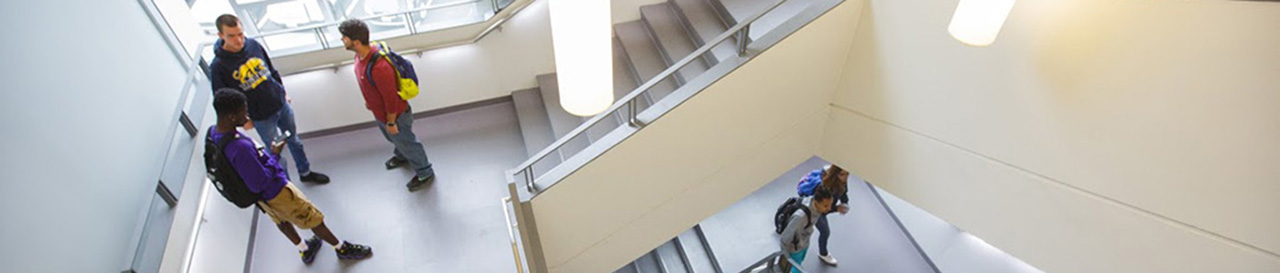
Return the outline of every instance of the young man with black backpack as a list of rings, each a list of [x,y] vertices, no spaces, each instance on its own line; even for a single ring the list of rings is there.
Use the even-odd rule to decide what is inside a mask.
[[[820,188],[815,191],[808,205],[802,205],[789,199],[780,210],[780,215],[787,215],[787,221],[781,232],[779,240],[781,249],[787,256],[798,263],[802,263],[807,253],[810,239],[814,231],[814,227],[822,213],[830,210],[834,199],[831,193]],[[799,271],[792,268],[800,266],[800,264],[792,265],[785,258],[779,263],[784,272],[798,273]],[[775,221],[779,218],[775,214]]]
[[[394,154],[384,165],[389,170],[407,164],[415,170],[415,176],[405,185],[410,192],[417,191],[435,178],[434,171],[423,146],[418,140],[412,129],[413,122],[412,111],[407,100],[417,95],[417,79],[410,63],[386,47],[385,43],[370,44],[368,27],[361,20],[351,19],[340,24],[339,28],[345,48],[356,53],[356,61],[353,69],[359,86],[366,103],[366,108],[372,112],[385,138],[394,145]]]
[[[304,263],[311,263],[320,249],[321,239],[333,246],[340,259],[363,259],[372,254],[371,247],[338,240],[324,223],[324,216],[306,197],[301,191],[289,182],[284,167],[280,165],[278,155],[284,147],[283,141],[277,140],[272,144],[269,151],[235,129],[249,121],[247,98],[242,92],[227,87],[215,91],[213,104],[218,117],[217,124],[210,128],[206,141],[206,165],[209,176],[221,194],[241,208],[255,204],[271,218],[281,232],[297,247]],[[303,243],[293,225],[306,229],[310,229],[316,234]]]

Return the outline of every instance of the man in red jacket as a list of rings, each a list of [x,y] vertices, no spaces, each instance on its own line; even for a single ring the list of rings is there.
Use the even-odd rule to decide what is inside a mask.
[[[416,191],[434,179],[434,171],[422,145],[417,139],[412,129],[413,118],[409,104],[399,96],[396,70],[389,60],[379,55],[379,48],[370,46],[368,27],[361,20],[351,19],[340,24],[339,29],[346,49],[356,52],[356,61],[353,69],[366,104],[366,108],[372,112],[383,134],[394,146],[394,155],[385,164],[388,170],[407,164],[413,168],[416,174],[406,185],[410,192]],[[371,78],[367,78],[365,73],[372,62]]]

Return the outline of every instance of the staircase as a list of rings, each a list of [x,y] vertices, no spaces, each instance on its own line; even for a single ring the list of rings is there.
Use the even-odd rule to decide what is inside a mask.
[[[720,266],[700,226],[695,227],[682,233],[632,262],[618,269],[614,273],[722,273]]]
[[[739,69],[746,67],[749,61],[846,1],[842,0],[672,0],[640,7],[641,19],[614,24],[613,51],[614,94],[618,102],[596,117],[580,117],[569,114],[560,105],[557,79],[554,73],[536,76],[538,87],[511,92],[529,161],[507,173],[518,227],[523,250],[533,272],[596,272],[615,269],[619,272],[721,272],[710,250],[703,246],[699,227],[681,232],[702,219],[755,188],[746,183],[726,195],[675,213],[666,210],[704,190],[683,190],[703,176],[636,181],[636,174],[650,170],[627,170],[625,179],[597,178],[591,181],[608,183],[568,183],[572,189],[558,190],[551,188],[588,167],[597,165],[608,150],[613,155],[628,140],[657,120]],[[786,75],[742,94],[746,100],[733,100],[735,124],[750,120],[760,132],[725,144],[751,149],[782,145],[793,146],[814,142],[791,133],[768,142],[757,142],[763,136],[782,131],[805,132],[820,123],[818,110],[828,100],[807,83],[834,82],[835,58],[812,58],[812,54],[800,59],[786,58],[786,63],[756,66],[773,70],[784,69],[767,75]],[[601,190],[627,192],[626,196],[613,196],[606,199],[628,200],[621,210],[604,211],[606,206],[581,206],[588,199]],[[788,56],[803,52],[843,53],[848,42],[830,43],[826,34],[818,40],[806,38],[815,50],[784,50]],[[759,111],[761,101],[783,109],[810,109],[761,118],[756,116],[778,110]],[[813,155],[803,147],[776,159],[780,162]],[[583,215],[600,215],[605,212],[607,220],[591,220]],[[601,229],[583,227],[578,221],[595,222]],[[606,238],[620,239],[601,244],[584,242]],[[787,87],[802,87],[802,91],[777,92]],[[652,162],[631,162],[638,169]],[[736,169],[708,166],[705,170],[729,170]],[[683,168],[712,163],[706,160]],[[669,147],[655,150],[670,155]],[[764,143],[746,148],[746,142]],[[843,24],[849,24],[847,19],[832,19]],[[846,10],[839,18],[852,18]],[[768,89],[771,96],[756,95]],[[695,141],[696,137],[674,141]],[[767,167],[754,170],[768,172]],[[608,247],[625,244],[625,248]],[[674,217],[676,221],[659,220]],[[670,166],[653,169],[669,170]]]
[[[675,63],[729,28],[728,9],[717,0],[671,0],[667,2],[640,7],[642,19],[614,25],[613,52],[614,98],[622,98]],[[564,137],[588,119],[569,114],[560,106],[556,73],[537,75],[538,88],[515,91],[512,95],[525,143],[526,151],[530,157],[552,144],[556,140]],[[665,97],[688,81],[706,72],[710,67],[735,54],[736,37],[719,45],[697,61],[680,70],[678,74],[661,82],[637,102],[640,108],[646,108]],[[549,170],[585,148],[619,126],[627,123],[618,115],[604,120],[582,136],[572,139],[559,151],[534,165],[535,170]]]
[[[614,98],[621,99],[698,49],[724,33],[737,22],[745,20],[779,2],[770,0],[669,0],[665,2],[639,7],[642,19],[614,24],[613,50]],[[590,118],[570,115],[560,106],[556,73],[537,75],[538,88],[514,91],[512,95],[524,138],[527,155],[532,157],[559,139],[568,137],[572,131]],[[638,113],[656,104],[727,59],[737,57],[741,35],[733,35],[670,76],[661,80],[642,94],[635,102]],[[601,115],[613,115],[588,128],[585,134],[575,136],[552,154],[532,165],[534,171],[529,175],[536,178],[546,173],[620,126],[628,123],[624,113],[601,113]],[[758,37],[781,24],[818,0],[788,0],[754,22],[747,32],[749,37]]]

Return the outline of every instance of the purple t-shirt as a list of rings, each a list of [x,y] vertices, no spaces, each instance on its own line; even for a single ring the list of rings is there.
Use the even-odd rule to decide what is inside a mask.
[[[259,194],[263,201],[272,200],[284,188],[288,180],[287,173],[280,164],[277,157],[265,149],[259,150],[253,140],[237,131],[240,137],[228,143],[225,149],[226,157],[250,190]],[[219,141],[225,137],[231,137],[233,133],[221,133],[213,131],[213,141]]]

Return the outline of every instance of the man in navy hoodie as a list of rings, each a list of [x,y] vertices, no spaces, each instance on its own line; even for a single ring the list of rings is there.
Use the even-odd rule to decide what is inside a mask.
[[[263,142],[274,141],[282,129],[290,136],[285,139],[296,166],[301,181],[322,184],[328,183],[330,179],[327,175],[312,171],[301,141],[297,134],[293,112],[282,84],[281,76],[275,69],[265,49],[253,39],[247,39],[244,34],[239,19],[233,15],[225,14],[218,17],[215,22],[220,40],[215,43],[215,56],[210,65],[210,78],[212,89],[231,88],[241,91],[248,99],[248,112],[252,121],[245,124],[245,128],[256,129]]]

